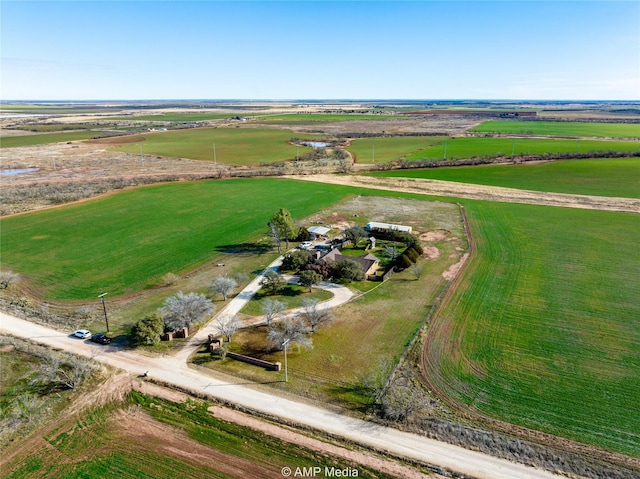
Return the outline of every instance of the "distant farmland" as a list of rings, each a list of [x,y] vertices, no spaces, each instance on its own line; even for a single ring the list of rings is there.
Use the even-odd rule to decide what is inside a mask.
[[[347,149],[356,158],[356,162],[361,164],[382,163],[387,163],[408,156],[418,151],[422,151],[426,148],[445,141],[445,137],[427,136],[398,136],[396,137],[389,137],[367,138],[353,140],[351,144]]]
[[[442,392],[472,409],[507,421],[627,454],[640,457],[640,410],[637,406],[640,395],[640,348],[640,254],[637,247],[637,234],[640,229],[640,215],[488,202],[465,202],[477,245],[477,255],[470,264],[459,287],[429,331],[427,353],[429,376]]]
[[[624,159],[590,159],[554,161],[541,164],[501,165],[494,165],[470,167],[418,169],[411,169],[372,173],[372,176],[418,178],[432,179],[484,185],[517,188],[538,191],[635,198],[640,198],[640,158],[626,158]]]
[[[640,150],[640,142],[628,141],[578,140],[503,138],[455,138],[446,141],[407,156],[407,160],[431,159],[436,160],[445,159],[457,159],[479,157],[516,156],[523,155],[541,155],[549,153],[583,153],[612,151],[619,152],[635,152]]]
[[[164,113],[148,115],[134,115],[115,117],[108,117],[109,120],[132,121],[148,121],[152,122],[156,121],[163,122],[189,122],[224,119],[239,116],[252,116],[232,112],[222,113],[180,113],[172,112],[170,113]]]
[[[84,140],[100,136],[100,132],[94,131],[76,131],[74,132],[39,134],[5,137],[0,140],[0,148],[6,148],[28,146],[62,142]]]
[[[592,137],[627,138],[640,138],[640,124],[602,123],[574,122],[532,121],[519,121],[498,120],[494,121],[487,121],[471,130],[477,132],[496,133],[501,134],[555,136]]]
[[[139,153],[141,147],[145,154],[213,161],[214,157],[213,143],[215,143],[216,161],[223,164],[246,165],[255,165],[295,159],[297,147],[288,143],[292,137],[299,137],[309,140],[321,140],[326,138],[321,135],[299,135],[289,130],[225,128],[198,128],[193,129],[150,133],[136,136],[137,142],[118,144],[123,138],[113,140],[114,147],[118,150],[133,153]],[[298,147],[298,152],[301,156],[313,149],[306,147]]]
[[[363,114],[356,113],[350,114],[299,113],[291,113],[289,114],[256,115],[255,119],[260,122],[284,124],[293,123],[305,123],[339,121],[360,120],[387,118],[393,118],[399,116],[387,115]]]

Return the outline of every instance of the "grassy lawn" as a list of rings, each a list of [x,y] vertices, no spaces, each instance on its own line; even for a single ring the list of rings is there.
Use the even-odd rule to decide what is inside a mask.
[[[636,407],[640,392],[640,301],[640,257],[637,246],[637,234],[640,229],[640,215],[483,202],[465,202],[479,251],[448,305],[430,331],[429,354],[434,366],[429,374],[447,395],[481,412],[507,421],[638,457],[640,453],[640,410]]]
[[[480,132],[506,134],[514,134],[554,136],[597,137],[624,138],[640,138],[640,125],[636,124],[606,123],[576,122],[532,121],[521,121],[498,120],[484,122],[471,130],[475,132]]]
[[[313,348],[308,350],[291,347],[288,353],[288,364],[289,382],[285,388],[291,392],[304,396],[345,405],[365,412],[371,400],[361,386],[362,378],[376,369],[382,360],[395,364],[420,326],[427,311],[444,284],[441,274],[453,261],[444,255],[436,261],[423,261],[425,272],[418,281],[409,271],[397,274],[385,283],[371,290],[356,300],[334,309],[337,320],[328,326],[322,327],[312,336]],[[194,361],[201,365],[259,382],[267,383],[284,380],[284,371],[279,373],[271,372],[230,359],[221,360],[211,357],[206,351],[195,354]],[[279,361],[284,364],[283,351],[266,352],[267,327],[261,326],[236,333],[233,338],[232,350],[274,362]],[[284,387],[282,383],[278,382],[271,385],[276,388]],[[445,251],[448,245],[440,245]]]
[[[1,231],[3,268],[13,269],[31,282],[32,286],[45,297],[59,300],[90,299],[107,290],[111,297],[141,290],[159,284],[162,276],[169,272],[176,274],[192,269],[224,254],[232,253],[240,245],[253,242],[266,235],[269,218],[282,207],[286,207],[295,218],[302,218],[349,195],[353,190],[349,188],[272,179],[248,179],[159,185],[132,190],[71,206],[1,219]]]
[[[297,285],[288,284],[278,295],[271,295],[265,294],[262,289],[252,298],[240,312],[247,315],[254,316],[259,316],[263,315],[262,309],[262,305],[265,299],[277,300],[285,303],[287,309],[293,309],[301,306],[304,299],[315,299],[321,302],[332,298],[334,296],[330,292],[313,287],[311,292],[308,291],[308,288]]]
[[[412,136],[404,136],[400,137],[368,138],[354,140],[347,149],[355,158],[357,163],[365,164],[378,163],[386,163],[409,156],[417,151],[421,151],[434,145],[444,141],[445,137],[423,136],[416,137]]]
[[[450,139],[406,156],[407,160],[431,159],[436,160],[445,159],[455,159],[479,157],[489,157],[519,155],[528,155],[552,153],[585,153],[603,151],[635,152],[640,150],[640,142],[632,141],[580,140],[545,139],[479,138],[470,137]]]
[[[62,142],[84,140],[100,136],[100,132],[94,131],[78,131],[74,132],[54,133],[4,137],[0,140],[0,148],[4,148],[28,146]]]
[[[198,128],[185,130],[146,133],[139,136],[142,142],[127,143],[114,146],[117,150],[133,153],[139,152],[141,146],[145,154],[213,161],[213,146],[215,142],[216,161],[223,164],[246,165],[257,165],[295,159],[296,155],[296,146],[288,143],[292,137],[299,137],[309,140],[323,140],[325,136],[305,134],[300,135],[288,130],[241,128]],[[312,148],[299,146],[298,151],[300,156],[312,150]]]
[[[438,168],[419,170],[406,170],[372,173],[373,176],[390,177],[404,177],[434,179],[466,183],[563,193],[640,198],[640,158],[628,158],[626,159],[594,159],[557,161],[540,164],[498,165],[451,168]]]

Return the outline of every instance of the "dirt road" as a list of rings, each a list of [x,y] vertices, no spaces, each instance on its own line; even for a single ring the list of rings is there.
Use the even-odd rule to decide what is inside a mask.
[[[292,179],[392,191],[397,191],[427,195],[505,202],[576,208],[626,212],[640,213],[640,199],[595,196],[541,192],[527,190],[434,180],[407,178],[382,178],[361,176],[333,175],[311,175],[309,176],[288,176]]]
[[[473,477],[484,479],[547,479],[559,477],[551,473],[500,459],[456,446],[349,417],[314,406],[297,402],[236,383],[231,383],[190,368],[183,360],[175,357],[152,358],[139,355],[134,352],[118,350],[115,346],[100,346],[72,337],[66,334],[0,312],[0,331],[85,356],[136,375],[148,369],[151,378],[192,391],[245,407],[291,423],[307,426],[394,455],[449,469]]]

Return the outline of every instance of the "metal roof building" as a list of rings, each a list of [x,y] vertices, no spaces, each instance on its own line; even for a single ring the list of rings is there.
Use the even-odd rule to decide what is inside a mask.
[[[379,231],[383,232],[392,231],[396,231],[408,233],[412,233],[412,226],[407,226],[394,224],[375,222],[370,222],[364,227],[368,231]]]

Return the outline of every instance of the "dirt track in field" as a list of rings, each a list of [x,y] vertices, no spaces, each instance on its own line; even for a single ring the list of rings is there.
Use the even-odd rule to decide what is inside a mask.
[[[433,180],[408,178],[383,178],[358,176],[314,175],[312,176],[289,176],[293,179],[342,185],[435,196],[444,196],[458,198],[550,206],[597,210],[640,213],[640,199],[541,192],[526,190]]]

